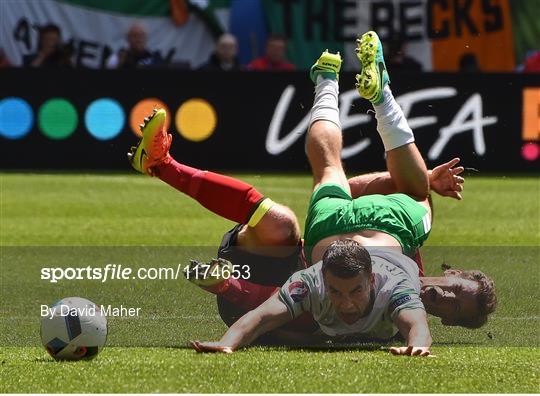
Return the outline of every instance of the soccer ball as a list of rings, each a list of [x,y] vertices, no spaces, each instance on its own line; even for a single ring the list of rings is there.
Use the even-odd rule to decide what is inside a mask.
[[[107,336],[107,321],[99,306],[86,299],[77,297],[69,297],[58,301],[49,308],[45,316],[42,309],[41,332],[41,340],[48,353],[57,360],[77,360],[85,358],[91,358],[97,355],[105,345]]]

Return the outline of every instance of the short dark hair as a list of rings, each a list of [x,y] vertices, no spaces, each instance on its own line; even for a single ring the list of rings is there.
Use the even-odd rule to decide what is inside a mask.
[[[40,34],[51,33],[56,33],[59,35],[61,35],[61,31],[59,27],[57,25],[50,23],[39,28],[39,32]]]
[[[371,258],[367,250],[357,242],[351,239],[334,241],[327,249],[323,256],[322,262],[322,272],[330,271],[334,276],[345,279],[352,278],[362,273],[370,277],[372,270],[372,265]]]
[[[497,297],[496,297],[494,281],[483,273],[482,271],[476,270],[470,270],[468,271],[462,271],[458,276],[461,278],[471,280],[478,283],[478,289],[475,294],[477,302],[478,315],[472,317],[462,318],[457,321],[457,324],[466,328],[475,329],[484,325],[487,321],[489,315],[495,311],[497,304]]]
[[[286,36],[280,33],[271,33],[267,38],[267,43],[271,41],[281,41],[286,43],[287,41]]]

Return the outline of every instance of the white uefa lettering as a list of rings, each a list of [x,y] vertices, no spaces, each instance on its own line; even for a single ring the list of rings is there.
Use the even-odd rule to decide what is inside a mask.
[[[483,117],[483,104],[480,94],[475,93],[466,101],[448,126],[444,127],[439,130],[439,137],[431,148],[428,153],[428,158],[431,160],[437,159],[444,149],[446,145],[453,136],[471,130],[473,131],[473,143],[476,154],[480,155],[484,155],[486,150],[483,129],[484,126],[493,124],[497,122],[497,117],[493,116],[487,117]]]
[[[289,84],[284,90],[277,104],[269,126],[265,144],[266,149],[269,154],[278,155],[285,151],[295,143],[307,130],[309,121],[310,113],[305,116],[294,129],[282,138],[279,137],[283,121],[295,92],[295,87]],[[370,115],[362,114],[348,115],[353,101],[358,98],[356,90],[350,90],[340,95],[340,107],[343,111],[339,112],[343,130],[353,127],[362,123],[368,123],[370,119]],[[369,146],[370,141],[367,137],[351,146],[343,148],[342,157],[347,158],[357,154]]]
[[[497,122],[497,116],[483,116],[483,105],[481,95],[476,92],[466,101],[455,116],[450,124],[439,129],[439,136],[428,152],[428,159],[437,160],[453,136],[471,130],[475,153],[482,156],[486,151],[483,127]],[[268,129],[265,146],[268,153],[274,155],[278,155],[284,152],[289,148],[307,131],[310,113],[305,116],[292,131],[280,138],[280,134],[283,122],[292,99],[295,93],[294,85],[288,85],[284,90],[277,104]],[[397,97],[396,100],[402,108],[410,126],[414,130],[438,123],[438,117],[433,115],[409,117],[412,108],[417,102],[443,99],[455,96],[458,91],[452,87],[435,87],[409,92]],[[340,104],[340,119],[343,131],[370,122],[371,116],[367,114],[349,114],[355,100],[359,99],[355,89],[344,92],[339,96]],[[365,150],[371,143],[370,138],[362,138],[357,142],[342,149],[342,158],[347,159]]]
[[[435,88],[431,88],[414,91],[396,97],[396,101],[401,107],[410,127],[414,130],[429,125],[436,124],[438,120],[436,116],[426,116],[409,118],[409,115],[414,104],[426,100],[433,100],[442,99],[454,96],[457,94],[457,90],[450,87],[437,87]]]
[[[308,113],[296,127],[287,135],[282,139],[279,138],[279,134],[281,129],[282,123],[295,91],[294,86],[288,85],[283,92],[275,109],[268,131],[265,145],[267,152],[273,155],[278,155],[285,151],[301,137],[307,129],[310,114]]]

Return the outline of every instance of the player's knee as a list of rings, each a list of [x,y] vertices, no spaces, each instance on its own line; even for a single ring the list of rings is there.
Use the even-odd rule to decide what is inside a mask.
[[[418,196],[423,199],[427,200],[430,194],[429,178],[426,172],[421,179],[420,177],[420,179],[418,184],[416,187]]]
[[[282,205],[276,204],[269,211],[263,220],[269,225],[264,228],[264,239],[272,245],[281,245],[286,246],[297,245],[300,240],[300,228],[296,216],[292,210]]]
[[[277,224],[276,231],[277,231],[275,236],[277,241],[287,246],[292,245],[298,245],[300,238],[300,230],[298,222],[296,217],[293,211],[287,207],[279,205],[276,209],[276,215],[275,219]]]
[[[342,138],[342,132],[339,126],[333,122],[325,120],[318,120],[313,123],[310,127],[308,135],[308,139],[310,139],[322,141],[326,141],[338,139],[341,140]]]
[[[429,182],[426,182],[420,186],[419,191],[421,195],[421,197],[425,199],[429,199],[430,193]]]
[[[412,186],[406,186],[400,189],[398,186],[399,191],[411,196],[416,200],[419,201],[427,201],[430,192],[428,184],[417,183],[419,184]]]

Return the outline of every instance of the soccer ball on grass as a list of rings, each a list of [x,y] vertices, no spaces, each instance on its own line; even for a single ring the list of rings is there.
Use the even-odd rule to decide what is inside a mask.
[[[107,321],[99,306],[86,299],[77,297],[69,297],[58,301],[48,309],[47,316],[42,313],[41,328],[41,340],[48,353],[57,360],[78,360],[86,358],[92,358],[98,354],[105,345],[107,336]]]

